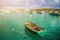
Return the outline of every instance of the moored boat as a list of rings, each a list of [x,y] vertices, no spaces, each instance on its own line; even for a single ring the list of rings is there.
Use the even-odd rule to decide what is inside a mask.
[[[50,15],[56,16],[60,16],[60,14],[56,11],[52,11],[51,10]]]
[[[45,35],[46,34],[46,30],[40,27],[39,27],[35,24],[29,21],[26,21],[25,23],[25,27],[31,31],[41,36],[41,37]]]
[[[55,14],[57,13],[50,13],[50,15],[60,16],[60,14],[59,13]]]

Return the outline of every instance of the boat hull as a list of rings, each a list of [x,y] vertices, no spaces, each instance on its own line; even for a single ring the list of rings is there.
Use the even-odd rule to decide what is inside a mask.
[[[25,23],[25,27],[32,32],[41,36],[45,35],[46,31],[45,29],[39,27],[35,24],[31,22],[27,21],[29,22]],[[31,25],[34,25],[34,27],[31,27]],[[28,24],[30,25],[27,25]]]
[[[60,14],[50,13],[50,15],[59,16],[60,16]]]

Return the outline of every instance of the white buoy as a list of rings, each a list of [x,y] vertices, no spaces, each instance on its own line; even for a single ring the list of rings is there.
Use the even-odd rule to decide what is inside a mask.
[[[29,15],[29,18],[32,18],[32,15]]]
[[[15,29],[16,28],[12,28],[13,32]]]

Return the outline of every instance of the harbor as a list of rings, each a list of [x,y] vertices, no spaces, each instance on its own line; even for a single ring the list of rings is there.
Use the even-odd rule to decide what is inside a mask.
[[[0,40],[60,40],[60,0],[0,0]]]
[[[44,13],[40,14],[36,13],[38,12],[30,14],[29,13],[21,12],[11,12],[7,13],[4,14],[2,12],[0,15],[0,39],[3,40],[38,40],[36,39],[41,40],[60,40],[60,17],[54,16],[52,16],[48,13]],[[46,34],[42,37],[39,36],[31,32],[26,29],[25,28],[25,21],[27,21],[27,20],[37,24],[39,26],[45,29],[46,29]]]

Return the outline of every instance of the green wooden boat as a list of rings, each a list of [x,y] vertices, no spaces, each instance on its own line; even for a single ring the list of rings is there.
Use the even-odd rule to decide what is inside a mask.
[[[37,34],[42,37],[43,36],[46,34],[46,30],[40,27],[33,23],[29,21],[26,21],[25,23],[25,27],[31,31]]]

